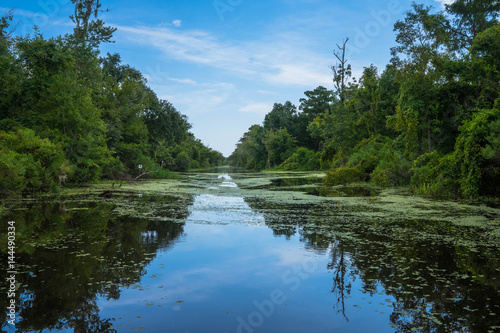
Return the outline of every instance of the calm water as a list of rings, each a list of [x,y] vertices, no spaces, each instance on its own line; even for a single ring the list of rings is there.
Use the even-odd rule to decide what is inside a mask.
[[[200,174],[191,176],[182,186],[198,189],[173,196],[140,194],[140,190],[116,192],[111,199],[96,199],[94,194],[82,194],[45,202],[27,202],[15,205],[2,219],[3,225],[15,220],[17,234],[16,329],[4,321],[2,329],[8,332],[284,332],[500,332],[500,247],[483,240],[485,233],[476,233],[472,226],[459,227],[446,221],[403,220],[399,221],[368,218],[359,209],[347,208],[334,199],[303,202],[300,198],[289,199],[297,192],[281,192],[277,200],[259,194],[273,189],[245,190],[237,185],[239,179],[259,178],[259,175],[234,175]],[[2,265],[7,262],[6,227],[2,231]],[[7,295],[6,270],[2,269],[2,295]],[[6,310],[9,299],[1,296],[0,306]],[[306,180],[295,183],[308,185],[315,182]]]

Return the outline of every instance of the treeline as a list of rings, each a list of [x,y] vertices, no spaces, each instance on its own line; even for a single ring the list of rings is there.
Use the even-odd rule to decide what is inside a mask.
[[[390,186],[409,185],[415,193],[437,197],[450,196],[457,197],[500,196],[500,31],[499,18],[500,2],[491,0],[456,0],[443,11],[434,13],[432,8],[413,3],[405,19],[394,24],[397,46],[391,49],[393,57],[382,73],[373,65],[365,68],[359,80],[352,78],[351,67],[345,59],[349,47],[348,38],[333,51],[338,61],[333,67],[334,90],[319,87],[312,91],[307,91],[298,108],[290,102],[275,104],[262,125],[254,125],[244,134],[230,158],[233,165],[254,169],[279,168],[287,170],[328,170],[326,181],[330,184],[371,181],[379,185]]]
[[[146,78],[137,70],[122,63],[119,54],[108,54],[104,58],[99,55],[99,44],[110,42],[116,29],[105,25],[97,16],[101,13],[99,0],[71,0],[75,6],[75,15],[71,17],[75,25],[74,33],[46,40],[40,31],[35,27],[33,36],[13,37],[13,11],[9,12],[0,19],[0,193],[31,193],[39,191],[57,190],[63,182],[81,182],[98,180],[103,178],[118,179],[129,179],[145,173],[153,177],[168,177],[172,171],[184,171],[190,168],[208,167],[223,163],[225,159],[222,154],[205,146],[189,132],[191,126],[186,117],[167,101],[159,99],[147,85]]]

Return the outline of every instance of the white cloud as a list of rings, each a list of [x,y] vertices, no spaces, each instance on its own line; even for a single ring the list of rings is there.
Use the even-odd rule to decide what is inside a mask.
[[[453,3],[456,1],[454,0],[434,0],[439,3],[440,3],[443,8],[444,8],[444,7],[447,3],[448,5]]]
[[[238,109],[238,112],[251,113],[255,113],[260,115],[264,115],[268,113],[272,110],[274,103],[257,102],[253,102],[245,106]]]
[[[174,20],[172,23],[173,26],[177,27],[181,27],[181,25],[182,21],[180,20]]]
[[[154,47],[160,50],[168,57],[177,61],[194,63],[228,71],[235,75],[244,75],[245,79],[251,78],[269,83],[281,85],[295,85],[309,87],[328,84],[330,81],[328,67],[332,59],[327,56],[321,56],[305,49],[300,36],[283,35],[263,41],[251,41],[241,42],[237,44],[219,40],[212,35],[202,31],[182,31],[161,27],[157,28],[147,27],[137,27],[119,26],[119,32],[126,33],[126,37],[132,42],[137,42]]]
[[[169,77],[168,80],[180,83],[192,85],[197,85],[199,84],[195,81],[191,79],[182,79]]]
[[[188,89],[179,88],[179,85],[156,84],[152,85],[153,90],[156,92],[159,98],[167,100],[174,104],[181,112],[190,116],[196,116],[212,112],[221,109],[230,99],[235,93],[235,89],[233,85],[225,83],[203,84],[198,83],[190,79],[181,79],[182,83],[190,84],[192,88]],[[169,80],[177,82],[180,80],[174,79]]]

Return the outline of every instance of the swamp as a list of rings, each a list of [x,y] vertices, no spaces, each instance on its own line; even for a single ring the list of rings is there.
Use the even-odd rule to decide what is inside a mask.
[[[15,268],[15,329],[5,321],[1,329],[13,332],[347,332],[499,332],[500,325],[500,208],[449,201],[433,201],[413,196],[401,188],[378,188],[362,185],[324,187],[321,173],[279,172],[256,173],[219,167],[209,172],[185,173],[180,179],[139,181],[117,184],[106,182],[66,190],[55,196],[4,202],[1,212],[2,225],[1,254],[2,265],[9,261],[7,250],[7,222],[14,221],[16,233]],[[0,292],[5,295],[10,289],[7,270],[1,270]],[[0,306],[7,310],[10,301],[2,296]]]

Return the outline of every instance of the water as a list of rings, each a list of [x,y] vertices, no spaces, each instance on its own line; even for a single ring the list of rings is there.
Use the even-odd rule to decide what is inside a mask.
[[[2,222],[16,221],[16,267],[16,328],[4,321],[2,329],[8,332],[395,332],[497,332],[500,328],[500,253],[497,242],[500,211],[492,209],[472,211],[468,207],[458,210],[450,203],[436,203],[415,199],[406,215],[391,208],[408,204],[399,197],[367,197],[362,193],[357,197],[324,198],[293,191],[275,191],[275,187],[315,183],[308,178],[296,181],[272,181],[273,177],[256,174],[205,173],[188,175],[178,184],[167,181],[124,186],[109,199],[96,198],[100,189],[86,190],[57,199],[10,204],[14,208],[2,217]],[[2,264],[7,262],[6,228],[2,232]],[[0,306],[7,310],[9,298],[1,297]],[[2,294],[6,295],[8,284],[1,282]],[[2,281],[6,281],[7,271],[2,269]],[[262,188],[261,183],[269,183],[272,188]],[[472,222],[480,219],[481,226]]]

